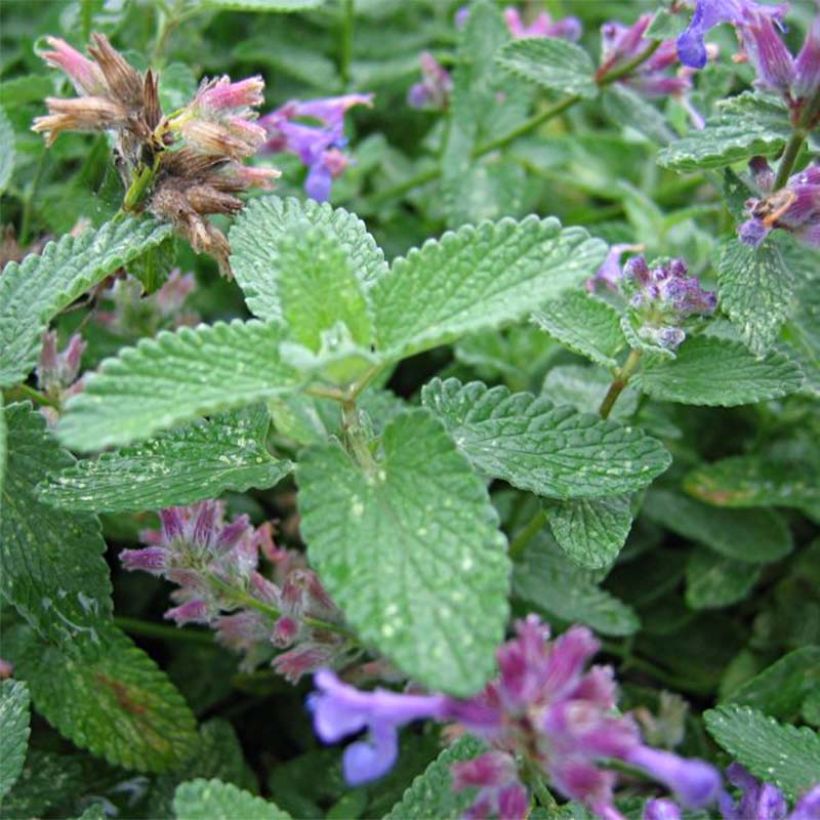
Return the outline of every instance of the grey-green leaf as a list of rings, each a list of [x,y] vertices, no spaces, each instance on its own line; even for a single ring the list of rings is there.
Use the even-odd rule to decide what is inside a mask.
[[[756,777],[779,787],[790,800],[794,800],[820,780],[820,735],[808,727],[799,728],[781,723],[757,710],[744,706],[724,705],[704,713],[704,720],[709,733],[728,753],[730,757],[743,765]]]
[[[705,336],[688,339],[681,345],[674,360],[652,356],[632,381],[642,390],[656,399],[698,405],[721,406],[734,406],[784,396],[799,389],[803,381],[802,373],[797,365],[779,353],[772,352],[759,359],[741,343]]]
[[[563,555],[554,541],[543,533],[538,539],[531,542],[520,559],[515,562],[513,576],[513,591],[516,596],[539,609],[568,623],[580,622],[604,634],[617,636],[630,635],[638,630],[640,623],[633,609],[598,586],[593,573],[580,568]]]
[[[580,291],[569,291],[560,298],[549,302],[539,311],[532,314],[532,321],[567,348],[605,367],[617,367],[616,355],[626,347],[626,340],[620,326],[620,318],[616,310],[609,305]]]
[[[669,126],[665,117],[660,111],[637,92],[621,84],[614,83],[607,88],[603,96],[603,108],[608,117],[621,126],[635,129],[659,145],[666,145],[675,137],[675,133]]]
[[[780,150],[793,133],[786,106],[780,99],[769,95],[748,92],[717,103],[717,114],[708,120],[703,130],[693,130],[685,137],[675,142],[660,152],[657,159],[660,164],[678,171],[690,171],[702,168],[714,168],[728,165],[755,155],[770,155]]]
[[[584,49],[568,41],[558,38],[527,38],[515,40],[501,48],[496,60],[506,69],[516,75],[537,84],[541,87],[587,98],[594,98],[598,93],[598,88],[593,78],[595,68],[590,57]]]
[[[3,108],[0,106],[0,194],[5,191],[13,171],[15,159],[15,138],[13,128]]]
[[[3,595],[46,639],[71,647],[80,635],[87,635],[86,647],[92,649],[96,644],[98,629],[112,615],[110,573],[103,557],[106,548],[97,517],[86,513],[57,510],[42,502],[36,494],[35,486],[51,474],[73,466],[74,461],[46,431],[44,418],[26,403],[7,406],[4,412],[10,435],[6,477],[0,498],[0,589]]]
[[[97,230],[87,230],[76,238],[68,234],[46,246],[41,255],[29,255],[21,263],[9,262],[0,276],[0,386],[9,386],[23,380],[36,364],[40,349],[42,336],[50,319],[110,273],[159,244],[171,234],[171,226],[151,220],[130,218],[109,222]]]
[[[52,505],[69,509],[109,512],[153,510],[219,496],[225,490],[243,492],[251,487],[265,489],[273,486],[292,470],[293,463],[272,457],[264,444],[270,418],[263,405],[230,412],[161,434],[145,443],[102,454],[99,458],[82,460],[73,466],[51,475],[38,489],[40,498]]]
[[[412,678],[430,687],[461,695],[473,694],[487,681],[494,667],[494,650],[502,638],[507,616],[509,565],[495,512],[483,483],[437,421],[426,410],[418,409],[399,414],[386,426],[373,464],[361,466],[336,443],[308,449],[298,467],[301,525],[309,556],[330,592],[361,637],[391,658]]]
[[[18,680],[3,680],[0,685],[0,800],[6,795],[21,773],[25,759],[30,731],[30,698],[26,683]]]
[[[711,609],[729,606],[747,598],[762,573],[759,565],[727,558],[704,548],[697,548],[690,554],[686,569],[686,604],[693,609]]]
[[[758,248],[751,247],[737,239],[732,238],[723,245],[718,263],[718,276],[721,306],[739,330],[752,351],[759,355],[765,353],[773,344],[784,321],[789,318],[795,308],[794,277],[786,265],[777,243],[770,239]]]
[[[464,385],[456,379],[434,379],[422,390],[422,402],[441,418],[459,448],[477,468],[487,475],[503,479],[515,486],[544,496],[562,499],[598,497],[633,491],[644,487],[669,466],[670,456],[661,443],[637,430],[565,407],[555,407],[547,399],[524,392],[512,393],[504,386],[489,388],[479,381]]]
[[[86,390],[69,402],[58,427],[58,435],[67,446],[86,451],[148,438],[155,432],[192,420],[202,415],[238,407],[290,391],[300,382],[296,371],[282,361],[279,350],[284,330],[278,323],[234,322],[180,329],[175,332],[161,332],[155,339],[143,339],[137,346],[121,351],[118,357],[104,361],[99,372],[88,378]]]
[[[174,814],[177,820],[252,820],[290,820],[290,815],[274,804],[239,788],[232,784],[215,779],[210,780],[198,779],[180,784],[176,790],[173,803]]]
[[[624,545],[631,528],[632,516],[630,505],[630,496],[626,494],[592,499],[579,499],[560,502],[547,508],[550,527],[557,542],[572,561],[580,566],[590,569],[602,569],[611,565]]]
[[[522,318],[532,309],[593,274],[605,257],[606,246],[579,228],[562,229],[556,219],[540,220],[532,215],[520,222],[509,219],[460,228],[457,232],[448,232],[438,241],[430,240],[421,247],[394,261],[388,274],[381,278],[371,292],[374,306],[377,343],[382,352],[397,359],[452,341],[463,335]]]
[[[778,560],[788,554],[793,548],[791,533],[782,518],[770,509],[738,510],[713,507],[666,489],[653,489],[648,492],[644,502],[643,511],[649,518],[682,536],[702,543],[727,558],[750,563],[765,563]]]

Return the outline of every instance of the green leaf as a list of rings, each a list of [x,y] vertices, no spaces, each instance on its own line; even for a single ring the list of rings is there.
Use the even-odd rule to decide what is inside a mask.
[[[372,291],[377,339],[382,352],[396,359],[453,341],[462,335],[497,326],[525,316],[534,307],[556,296],[590,276],[603,260],[607,248],[600,240],[590,239],[582,228],[562,229],[555,219],[540,220],[533,216],[519,222],[509,219],[462,228],[455,232],[448,232],[438,241],[429,241],[393,263],[389,273],[379,280]]]
[[[609,305],[580,291],[569,291],[560,298],[546,304],[543,309],[534,313],[531,320],[567,348],[605,367],[616,367],[618,363],[615,357],[627,344],[620,326],[620,318],[616,310]]]
[[[27,404],[15,404],[5,408],[4,414],[10,435],[7,471],[0,503],[0,586],[3,596],[46,638],[71,647],[81,634],[89,637],[85,645],[93,645],[97,639],[97,630],[112,613],[109,572],[103,556],[105,549],[98,520],[94,515],[57,510],[40,501],[34,487],[50,474],[73,466],[74,461],[46,431],[44,418]]]
[[[778,560],[788,554],[793,548],[791,533],[781,517],[770,509],[737,510],[718,508],[706,505],[678,493],[662,489],[653,489],[648,492],[644,502],[643,511],[647,517],[682,536],[699,542],[727,558],[750,563],[766,563]]]
[[[2,799],[2,818],[37,818],[45,816],[45,811],[53,807],[69,805],[76,795],[82,793],[85,784],[82,765],[75,755],[60,755],[31,748],[26,756],[25,763],[18,779],[9,794]]]
[[[756,155],[770,155],[779,151],[791,136],[792,130],[786,106],[778,98],[758,93],[747,92],[718,102],[716,115],[708,120],[703,130],[693,130],[685,137],[675,142],[660,152],[657,159],[660,164],[678,171],[690,171],[702,168],[714,168],[729,165]]]
[[[153,339],[143,339],[135,347],[123,349],[117,358],[105,360],[99,372],[88,378],[86,390],[68,402],[57,433],[65,445],[81,450],[92,450],[148,438],[155,432],[192,420],[203,415],[248,404],[292,390],[299,383],[296,372],[282,361],[279,351],[283,328],[275,323],[233,321],[163,332]]]
[[[23,380],[36,364],[41,345],[41,339],[50,319],[111,272],[129,262],[160,243],[171,234],[171,226],[148,219],[126,218],[105,224],[97,231],[87,230],[78,237],[66,235],[57,242],[48,243],[40,256],[30,254],[21,263],[9,262],[0,276],[0,386],[9,386]]]
[[[494,666],[494,650],[502,638],[506,621],[509,566],[495,512],[484,485],[438,423],[426,410],[417,409],[400,414],[385,427],[376,462],[362,467],[337,445],[329,444],[308,449],[298,468],[301,528],[311,558],[331,594],[361,636],[395,661],[410,677],[430,687],[461,695],[472,694],[486,682]]]
[[[274,804],[240,789],[232,784],[215,779],[210,780],[198,779],[181,784],[176,791],[173,802],[174,816],[180,820],[245,820],[290,820],[290,815],[279,808]]]
[[[781,354],[772,352],[759,359],[740,343],[712,337],[695,337],[685,341],[680,347],[674,360],[651,357],[634,378],[634,383],[653,398],[690,404],[717,406],[734,406],[783,396],[800,388],[804,377],[798,367]]]
[[[820,772],[820,735],[807,727],[802,728],[781,724],[759,711],[745,706],[725,705],[705,712],[703,716],[707,729],[714,739],[736,760],[748,769],[755,777],[778,786],[790,800],[794,800],[817,783]]]
[[[776,339],[783,322],[790,317],[795,306],[794,279],[776,243],[770,239],[758,248],[751,247],[737,239],[730,239],[722,247],[718,265],[718,277],[721,307],[740,331],[742,336],[753,352],[759,355],[765,353]]]
[[[328,0],[204,0],[204,5],[219,9],[248,12],[267,12],[290,13],[310,10],[319,8],[325,4]]]
[[[362,291],[373,285],[388,269],[382,252],[360,219],[347,211],[309,200],[302,202],[293,198],[266,197],[252,202],[242,212],[230,232],[232,251],[231,264],[238,283],[244,291],[249,308],[262,319],[285,319],[291,328],[293,338],[315,349],[320,331],[332,327],[336,321],[345,321],[357,342],[370,343],[370,325]]]
[[[620,126],[632,128],[638,131],[649,139],[660,145],[665,145],[675,138],[675,133],[669,126],[665,117],[660,111],[635,91],[618,83],[612,83],[605,91],[603,98],[603,107],[607,116]]]
[[[582,412],[596,414],[612,382],[612,376],[599,367],[586,365],[561,365],[550,368],[544,380],[541,394],[556,406],[569,405]],[[640,394],[628,385],[621,394],[610,415],[610,419],[627,421],[637,412]]]
[[[457,820],[463,816],[475,799],[476,789],[469,788],[457,793],[452,789],[452,772],[451,768],[454,763],[473,759],[486,750],[479,740],[468,734],[461,737],[450,747],[444,750],[408,788],[399,802],[394,805],[383,820],[428,820],[432,818],[439,820]]]
[[[291,461],[273,458],[264,444],[270,418],[263,405],[227,413],[161,434],[145,443],[102,454],[97,460],[88,459],[52,475],[38,488],[41,499],[52,505],[69,509],[111,512],[153,510],[217,497],[225,490],[243,492],[250,488],[266,489],[278,483],[293,467]]]
[[[103,652],[98,658],[78,657],[40,640],[27,628],[17,628],[4,640],[4,651],[8,651],[18,676],[28,683],[35,708],[61,733],[76,745],[106,759],[109,763],[140,771],[163,772],[177,767],[196,751],[197,737],[194,717],[184,700],[157,665],[123,633],[111,626],[104,626],[98,633]]]
[[[787,654],[758,674],[731,691],[726,701],[760,710],[773,717],[783,720],[793,719],[800,713],[805,701],[820,690],[820,646],[805,646]]]
[[[718,608],[729,606],[747,598],[761,574],[761,566],[727,558],[706,549],[696,549],[690,555],[686,570],[686,602],[689,607],[696,610]]]
[[[496,58],[497,62],[513,74],[535,83],[544,88],[587,98],[594,98],[598,93],[598,88],[593,78],[595,67],[590,57],[584,49],[568,41],[558,38],[528,38],[512,41],[503,47]]]
[[[625,604],[597,585],[594,573],[581,569],[561,554],[557,544],[543,533],[538,539],[531,542],[514,566],[513,579],[513,591],[515,595],[533,606],[567,623],[580,622],[604,634],[617,636],[630,635],[637,631],[640,624],[637,616],[631,607]]]
[[[0,193],[4,192],[12,175],[15,159],[15,137],[13,128],[3,108],[0,106]]]
[[[179,62],[173,62],[162,69],[159,73],[159,99],[163,110],[167,112],[175,111],[186,106],[195,94],[198,86],[197,76],[189,65]]]
[[[592,499],[581,499],[562,502],[548,508],[548,519],[553,535],[561,548],[576,564],[589,569],[601,569],[611,565],[624,545],[631,528],[632,520],[629,494]]]
[[[30,732],[30,699],[27,686],[24,682],[15,680],[3,680],[0,684],[0,740],[0,799],[4,797],[17,780],[23,768]]]
[[[669,466],[670,456],[659,442],[630,427],[625,427],[589,414],[582,414],[569,407],[555,407],[547,399],[523,392],[513,394],[504,386],[490,388],[478,381],[465,385],[455,379],[435,379],[422,389],[422,402],[441,418],[459,448],[477,469],[490,476],[504,479],[514,486],[540,495],[562,499],[598,497],[633,491],[644,487]]]
[[[4,410],[4,401],[2,391],[0,391],[0,512],[2,509],[2,503],[4,480],[6,470],[7,452],[7,433],[6,416]]]

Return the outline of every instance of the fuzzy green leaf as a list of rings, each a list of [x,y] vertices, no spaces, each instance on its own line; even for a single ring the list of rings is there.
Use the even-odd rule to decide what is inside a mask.
[[[61,755],[30,748],[20,775],[11,791],[2,799],[2,818],[37,818],[44,817],[47,810],[60,806],[70,805],[71,801],[83,790],[85,778],[83,768],[77,755]]]
[[[379,280],[371,292],[374,306],[377,341],[382,352],[396,359],[453,341],[462,335],[497,326],[525,316],[529,311],[591,275],[603,260],[607,248],[600,240],[590,239],[582,228],[562,229],[556,219],[541,220],[533,216],[519,222],[507,218],[495,223],[485,222],[476,227],[467,226],[411,251],[407,257],[395,260],[388,274]]]
[[[644,487],[669,466],[670,456],[659,442],[630,427],[625,427],[589,414],[582,414],[569,407],[555,407],[547,399],[527,393],[512,393],[504,386],[490,388],[478,381],[465,385],[455,379],[434,379],[422,390],[422,402],[441,418],[459,448],[479,470],[487,475],[503,479],[515,486],[544,496],[562,499],[598,497],[633,491]]]
[[[0,194],[5,191],[13,171],[15,159],[15,139],[13,127],[9,121],[4,109],[0,106]]]
[[[0,800],[6,795],[21,773],[25,759],[30,731],[30,700],[28,688],[25,682],[14,680],[3,680],[0,685]]]
[[[291,461],[273,458],[264,445],[270,417],[263,405],[227,413],[161,434],[145,443],[102,454],[98,459],[88,459],[52,475],[38,488],[41,499],[52,505],[69,509],[111,512],[153,510],[219,496],[225,490],[242,492],[250,488],[266,489],[278,483],[293,467]]]
[[[675,138],[675,132],[670,128],[664,115],[655,107],[634,90],[618,83],[614,83],[607,88],[603,96],[603,107],[607,116],[620,126],[633,128],[641,133],[651,140],[660,145],[665,145]]]
[[[807,727],[799,728],[781,723],[757,710],[744,706],[724,705],[705,712],[703,717],[709,733],[728,753],[730,757],[743,765],[756,777],[779,787],[791,801],[820,781],[820,735]]]
[[[178,785],[173,802],[174,815],[179,820],[238,820],[290,820],[290,815],[272,803],[238,788],[234,785],[215,779],[210,780],[198,779]]]
[[[192,420],[202,415],[245,405],[290,391],[298,382],[298,374],[281,360],[279,346],[284,332],[280,324],[236,321],[181,329],[175,332],[161,332],[155,339],[143,339],[137,346],[121,351],[118,357],[106,360],[99,371],[88,379],[86,390],[66,404],[66,412],[58,427],[58,435],[67,446],[86,451],[148,438],[155,432]]]
[[[171,234],[171,227],[151,219],[126,219],[108,223],[96,231],[86,230],[77,238],[65,234],[58,242],[49,243],[40,255],[29,255],[21,263],[9,262],[0,276],[0,386],[9,386],[23,380],[36,364],[41,345],[41,339],[50,319],[110,273],[159,244]]]
[[[28,683],[35,708],[62,734],[78,746],[106,759],[109,763],[140,771],[161,772],[175,768],[196,751],[197,737],[194,717],[184,700],[155,662],[123,633],[110,625],[99,630],[98,637],[104,651],[98,658],[76,657],[40,640],[28,628],[16,628],[4,643],[15,666],[16,674]]]
[[[673,360],[656,357],[650,358],[636,376],[633,382],[642,390],[656,399],[697,405],[734,406],[784,396],[800,388],[803,378],[800,369],[783,355],[773,352],[760,359],[740,343],[712,337],[696,337],[684,341]]]
[[[721,306],[739,330],[752,351],[759,355],[765,353],[773,344],[784,321],[789,318],[795,306],[794,289],[794,278],[775,242],[770,240],[758,248],[751,247],[737,239],[730,239],[722,248],[718,264],[718,276]]]
[[[4,410],[4,401],[2,391],[0,391],[0,510],[2,510],[2,498],[7,457],[7,431],[6,416]]]
[[[593,573],[580,568],[562,555],[556,543],[550,538],[542,534],[538,539],[531,542],[514,566],[513,579],[513,591],[515,595],[541,610],[568,623],[578,622],[583,623],[604,634],[618,636],[634,634],[639,629],[639,620],[633,609],[598,586]]]
[[[289,326],[291,339],[317,350],[321,332],[341,321],[347,325],[354,340],[369,345],[371,330],[364,290],[388,271],[383,255],[362,221],[349,212],[312,201],[267,197],[253,202],[244,210],[231,230],[232,269],[246,296],[249,308],[262,319],[284,319]]]
[[[591,297],[580,291],[569,291],[560,298],[546,304],[543,309],[534,313],[531,320],[567,348],[605,367],[615,367],[618,363],[615,357],[627,344],[620,326],[620,318],[616,310],[604,302]]]
[[[686,602],[689,607],[696,610],[718,608],[729,606],[747,598],[762,573],[760,565],[730,559],[706,549],[695,549],[690,555],[686,569]]]
[[[725,166],[756,155],[771,155],[780,150],[792,134],[787,108],[778,98],[757,93],[749,92],[718,102],[716,115],[708,120],[703,130],[696,130],[661,151],[657,158],[660,164],[678,171],[690,171],[702,168],[713,168]]]
[[[576,564],[589,569],[601,569],[611,565],[624,545],[631,528],[632,520],[629,495],[617,495],[593,499],[580,499],[562,502],[548,508],[548,519],[554,537],[563,550]]]
[[[750,563],[765,563],[778,560],[788,554],[793,548],[791,533],[781,517],[769,509],[739,510],[717,508],[704,504],[678,493],[663,489],[653,489],[646,495],[643,510],[647,517],[682,536],[699,542],[727,558]]]
[[[4,414],[10,435],[7,471],[0,503],[0,588],[4,597],[46,638],[68,646],[73,645],[79,635],[86,635],[88,648],[93,648],[99,626],[112,615],[111,590],[108,568],[103,558],[105,547],[97,517],[88,514],[57,510],[42,502],[36,494],[36,485],[50,474],[73,466],[74,461],[46,431],[44,418],[27,404],[15,404],[5,408]]]
[[[385,427],[379,455],[374,464],[363,467],[336,444],[309,448],[298,466],[301,525],[309,556],[330,592],[361,636],[396,662],[410,677],[430,687],[466,696],[480,688],[492,673],[495,648],[502,637],[506,620],[509,565],[497,519],[484,485],[438,423],[427,411],[419,409],[400,414]]]
[[[516,40],[504,46],[496,58],[497,62],[510,72],[544,88],[587,98],[594,98],[598,93],[598,88],[593,78],[595,68],[591,59],[584,49],[568,41],[558,38],[527,38]]]
[[[471,787],[456,793],[452,787],[452,764],[468,760],[476,757],[485,750],[483,744],[471,735],[467,734],[458,739],[452,746],[444,750],[406,790],[401,800],[394,805],[383,820],[429,820],[434,817],[438,820],[457,820],[463,816],[474,800],[476,790]]]

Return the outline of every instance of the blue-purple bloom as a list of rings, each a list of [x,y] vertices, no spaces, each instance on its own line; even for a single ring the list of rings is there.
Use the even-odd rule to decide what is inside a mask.
[[[779,788],[772,784],[760,781],[741,765],[735,762],[727,768],[726,773],[728,781],[740,791],[740,796],[736,801],[727,793],[723,793],[719,800],[719,806],[723,820],[816,820],[820,815],[820,782],[799,798],[790,814],[785,797]]]
[[[681,820],[682,814],[680,807],[672,800],[665,798],[658,798],[647,801],[643,811],[642,820]]]
[[[341,150],[348,144],[344,134],[344,116],[349,109],[357,105],[372,106],[373,94],[349,94],[342,96],[304,101],[292,100],[259,120],[259,124],[267,130],[267,140],[261,150],[269,152],[288,152],[296,155],[308,169],[305,187],[307,195],[318,201],[326,201],[329,197],[333,180],[342,174],[349,163],[349,157]]]
[[[580,20],[575,17],[568,17],[557,20],[553,20],[547,12],[543,11],[534,16],[527,24],[515,7],[509,6],[504,9],[503,16],[512,39],[537,38],[552,37],[576,41],[581,37],[582,29]],[[461,6],[455,14],[455,25],[457,29],[463,28],[469,16],[470,11],[468,6]]]
[[[408,90],[407,101],[411,107],[419,109],[427,109],[443,111],[448,107],[450,96],[452,92],[452,79],[448,71],[428,52],[423,52],[420,56],[422,78],[421,82],[415,84]]]

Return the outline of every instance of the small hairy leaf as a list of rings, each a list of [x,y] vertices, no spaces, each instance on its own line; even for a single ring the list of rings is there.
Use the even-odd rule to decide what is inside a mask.
[[[561,502],[548,508],[549,523],[554,537],[563,550],[576,564],[589,569],[599,569],[611,566],[626,541],[632,522],[629,494],[590,499],[580,499]]]
[[[23,768],[30,732],[30,700],[27,683],[16,680],[3,680],[0,685],[0,800],[5,796],[18,778]]]
[[[225,490],[244,491],[252,487],[260,489],[272,487],[294,467],[289,460],[279,460],[271,456],[264,443],[270,418],[265,407],[258,405],[251,408],[230,412],[164,433],[144,443],[103,454],[98,458],[79,461],[73,466],[52,475],[38,487],[40,498],[50,504],[68,509],[112,512],[153,510],[219,496]]]
[[[406,790],[401,800],[394,805],[383,820],[428,820],[432,818],[439,820],[457,820],[463,816],[474,800],[476,790],[471,787],[456,793],[452,787],[452,775],[451,768],[453,764],[475,758],[485,750],[483,744],[471,735],[467,734],[458,739],[452,746],[444,750]]]
[[[112,615],[111,590],[108,568],[102,556],[105,551],[98,518],[86,513],[56,510],[41,501],[34,490],[49,474],[73,467],[74,461],[46,431],[44,418],[27,404],[14,404],[5,408],[4,414],[10,432],[7,471],[0,501],[0,588],[4,597],[46,638],[71,647],[79,635],[87,635],[86,647],[95,647],[98,628]]]
[[[294,339],[315,349],[321,331],[330,328],[337,321],[345,321],[357,342],[369,343],[370,326],[363,291],[385,274],[388,268],[382,252],[360,219],[351,213],[309,200],[302,202],[293,198],[266,197],[252,202],[242,212],[230,232],[232,251],[231,264],[238,283],[244,291],[249,308],[260,318],[268,320],[284,318],[289,325]]]
[[[773,783],[781,789],[790,800],[794,800],[817,783],[820,773],[820,736],[808,727],[800,728],[783,724],[757,710],[745,706],[723,705],[707,711],[703,715],[707,729],[714,739],[728,752],[729,756],[743,765],[756,777],[763,781]]]
[[[643,511],[649,518],[682,536],[699,542],[728,558],[749,563],[765,563],[778,560],[788,554],[793,548],[791,533],[782,518],[772,510],[764,509],[733,510],[709,506],[678,493],[663,489],[653,489],[648,492],[644,502]]]
[[[585,50],[575,44],[559,38],[548,37],[546,38],[526,38],[512,41],[501,49],[496,59],[504,68],[518,76],[535,83],[544,88],[593,99],[598,93],[598,88],[593,78],[595,68],[591,59]]]
[[[773,352],[760,359],[740,343],[712,337],[696,337],[687,340],[682,344],[673,360],[657,357],[650,357],[633,380],[640,389],[656,399],[698,405],[733,406],[784,396],[800,388],[803,378],[800,369],[783,355]]]
[[[31,748],[26,756],[23,768],[13,788],[2,800],[2,818],[37,818],[45,816],[47,810],[57,806],[69,805],[72,799],[83,790],[84,782],[83,768],[77,755],[60,755]]]
[[[751,247],[737,239],[730,239],[723,245],[718,264],[718,277],[721,306],[740,331],[743,337],[754,353],[759,355],[765,353],[776,339],[781,326],[791,314],[795,306],[794,289],[794,278],[775,242],[770,239],[758,248]]]
[[[726,607],[746,599],[761,575],[761,566],[724,557],[706,549],[698,548],[691,553],[686,568],[686,602],[689,607],[696,610]]]
[[[567,623],[580,622],[604,634],[619,636],[633,634],[638,630],[640,623],[633,609],[599,587],[595,581],[593,573],[580,568],[560,553],[558,546],[552,539],[543,535],[530,543],[522,556],[514,565],[513,580],[513,591],[515,595],[538,609]]]
[[[422,390],[422,402],[441,418],[459,448],[477,468],[487,475],[504,479],[514,486],[545,496],[563,499],[597,497],[632,491],[644,487],[669,466],[670,456],[660,443],[637,430],[565,407],[555,407],[547,399],[527,393],[512,393],[504,386],[489,388],[478,381],[465,385],[455,379],[434,379]]]
[[[280,358],[279,347],[283,334],[282,325],[234,321],[181,329],[175,332],[161,332],[155,339],[143,339],[137,346],[121,351],[118,357],[104,361],[99,371],[88,379],[86,390],[68,402],[57,434],[67,446],[86,451],[148,438],[153,433],[207,414],[248,404],[289,391],[298,383],[298,374]]]
[[[311,558],[331,594],[362,637],[390,657],[412,678],[432,688],[463,695],[474,693],[486,682],[494,667],[494,650],[502,637],[506,621],[509,566],[496,516],[483,483],[456,448],[441,425],[426,411],[418,408],[397,416],[385,427],[376,463],[363,467],[335,443],[308,449],[298,467],[301,528]]]
[[[703,130],[693,130],[685,137],[675,142],[660,152],[657,159],[660,164],[678,171],[691,171],[700,168],[714,168],[729,165],[752,156],[774,154],[783,147],[792,134],[787,108],[778,98],[758,93],[747,92],[741,95],[718,102],[716,115],[708,120]]]
[[[243,790],[232,784],[215,779],[210,780],[198,779],[178,785],[173,802],[174,815],[179,820],[234,820],[239,817],[243,820],[290,820],[290,815],[272,803]]]
[[[9,121],[4,109],[0,106],[0,194],[5,191],[13,171],[15,159],[15,139],[13,127]]]
[[[98,636],[104,652],[92,661],[83,653],[78,657],[40,640],[27,627],[16,628],[4,643],[15,665],[16,674],[28,683],[35,708],[61,733],[76,745],[106,759],[109,763],[140,771],[161,772],[175,768],[196,751],[197,737],[194,716],[177,690],[149,656],[133,644],[127,636],[111,625],[99,629]]]
[[[68,234],[46,246],[41,255],[28,255],[21,263],[9,262],[0,276],[0,386],[8,386],[22,381],[37,363],[42,337],[50,319],[110,273],[159,244],[171,234],[171,226],[148,219],[127,218],[105,224],[98,230],[87,230],[75,238]]]
[[[580,228],[562,229],[556,219],[541,220],[533,216],[519,222],[509,219],[460,228],[457,232],[448,232],[438,241],[431,240],[393,263],[389,273],[379,280],[371,292],[374,306],[377,343],[383,353],[397,359],[453,341],[460,336],[515,320],[591,275],[603,260],[607,247]]]
[[[550,302],[531,316],[534,323],[544,330],[567,348],[605,367],[615,367],[618,363],[615,357],[627,344],[620,326],[620,318],[616,310],[604,302],[589,296],[580,291],[569,291],[560,298]]]

